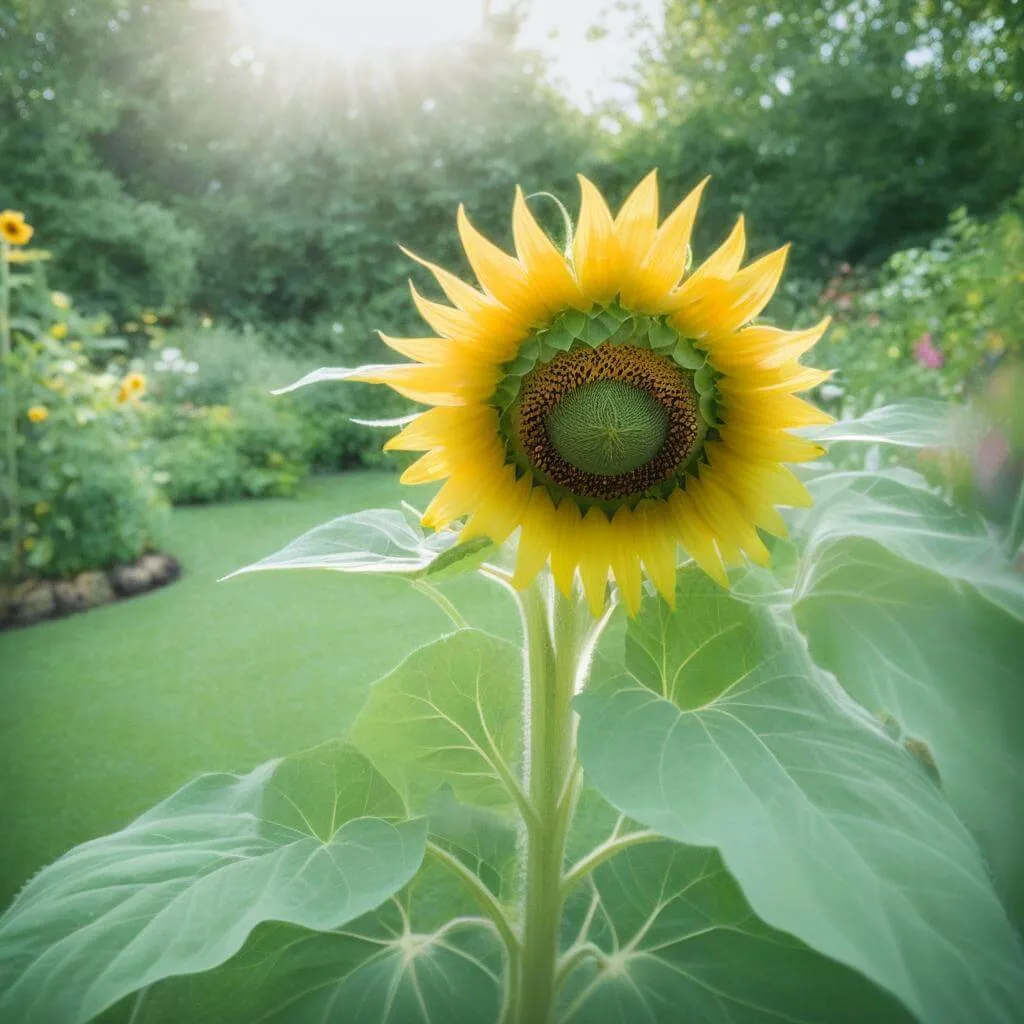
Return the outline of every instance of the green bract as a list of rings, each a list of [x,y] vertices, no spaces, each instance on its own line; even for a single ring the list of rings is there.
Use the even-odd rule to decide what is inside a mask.
[[[591,618],[578,594],[562,598],[545,581],[521,593],[522,647],[472,628],[473,609],[457,609],[436,585],[470,571],[507,585],[503,552],[482,538],[460,543],[454,530],[425,536],[412,510],[368,510],[321,525],[249,570],[315,569],[397,575],[444,607],[455,628],[414,652],[375,685],[340,740],[239,775],[204,775],[121,831],[74,849],[34,878],[0,921],[0,1019],[27,1024],[76,1024],[96,1017],[111,1024],[344,1024],[654,1024],[794,1021],[803,1024],[1014,1024],[1024,1017],[1024,876],[1019,867],[1024,815],[1021,773],[1024,713],[1018,663],[1024,644],[1024,585],[989,523],[948,503],[911,470],[823,467],[807,477],[814,508],[788,516],[791,538],[774,546],[772,567],[734,570],[728,592],[688,565],[679,568],[675,607],[648,593],[635,619]],[[942,407],[920,404],[834,425],[817,434],[844,445],[932,446],[948,428]]]

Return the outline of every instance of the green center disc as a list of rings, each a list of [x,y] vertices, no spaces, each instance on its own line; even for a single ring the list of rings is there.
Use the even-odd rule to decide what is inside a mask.
[[[616,476],[630,472],[652,460],[662,448],[669,430],[669,413],[657,400],[641,388],[616,380],[604,379],[578,387],[552,408],[545,419],[545,428],[551,443],[565,461],[584,472],[602,476]]]

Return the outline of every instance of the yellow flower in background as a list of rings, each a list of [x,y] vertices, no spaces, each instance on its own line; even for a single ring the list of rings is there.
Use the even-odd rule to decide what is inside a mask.
[[[139,329],[139,324],[134,321],[128,321],[123,324],[123,329],[130,333],[136,333]]]
[[[151,311],[147,311],[141,314],[141,319],[144,324],[152,326],[158,323],[158,315]]]
[[[51,507],[49,503],[45,501],[40,501],[35,504],[33,509],[34,515],[38,518],[43,517],[49,513]]]
[[[68,336],[68,326],[64,323],[55,323],[50,327],[49,332],[52,337],[58,340],[62,340]]]
[[[894,360],[899,358],[901,354],[900,348],[896,345],[892,344],[886,350],[889,358]]]
[[[526,587],[547,561],[562,593],[571,591],[577,571],[594,614],[601,611],[610,574],[632,613],[641,601],[642,567],[669,603],[674,599],[678,545],[723,586],[728,566],[770,560],[758,529],[782,536],[786,530],[776,505],[807,505],[810,495],[783,463],[816,459],[824,450],[787,430],[831,421],[829,416],[795,396],[830,376],[797,361],[823,335],[829,320],[798,332],[750,323],[766,306],[781,277],[788,246],[744,266],[745,234],[742,217],[724,243],[698,269],[686,274],[691,233],[705,181],[660,223],[655,173],[644,179],[614,216],[595,186],[581,176],[582,206],[569,254],[563,255],[535,220],[520,189],[516,193],[512,221],[516,255],[505,253],[478,232],[460,207],[457,230],[481,288],[474,288],[440,267],[414,256],[432,272],[452,305],[429,301],[412,288],[413,301],[435,336],[381,340],[412,362],[312,374],[383,384],[429,407],[384,446],[388,449],[426,452],[401,478],[407,484],[445,481],[423,515],[425,525],[438,529],[466,516],[462,539],[484,535],[499,543],[520,530],[514,586]]]
[[[28,536],[30,537],[25,537],[22,541],[22,546],[24,550],[29,551],[35,549],[36,541],[34,537]]]
[[[69,296],[62,292],[58,291],[54,291],[50,293],[50,303],[56,308],[62,310],[66,310],[70,308],[71,302]]]
[[[40,424],[46,421],[49,416],[49,412],[47,408],[41,405],[33,405],[27,411],[27,418],[34,424]]]
[[[117,400],[122,403],[131,400],[135,400],[140,398],[145,394],[146,386],[146,380],[144,374],[137,372],[131,372],[122,380],[119,387]]]
[[[68,348],[72,351],[77,353],[82,351],[83,347],[82,343],[78,341],[73,341],[69,343]]]
[[[34,230],[25,220],[25,215],[21,212],[8,209],[0,213],[0,237],[11,245],[23,246],[28,243],[33,234]]]

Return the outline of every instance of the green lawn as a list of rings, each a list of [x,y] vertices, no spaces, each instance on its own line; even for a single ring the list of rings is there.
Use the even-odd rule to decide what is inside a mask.
[[[266,759],[306,747],[343,733],[369,684],[414,647],[450,625],[435,605],[400,580],[316,572],[254,574],[218,584],[219,576],[274,551],[305,530],[332,517],[367,507],[393,506],[409,493],[389,474],[360,472],[312,480],[299,500],[258,501],[175,511],[169,546],[184,564],[184,579],[152,594],[63,620],[0,636],[0,698],[4,713],[0,729],[0,835],[4,836],[0,880],[0,906],[4,906],[32,873],[73,844],[117,828],[199,772],[214,769],[244,770]],[[511,605],[499,589],[475,577],[450,584],[445,590],[474,624],[509,635]]]

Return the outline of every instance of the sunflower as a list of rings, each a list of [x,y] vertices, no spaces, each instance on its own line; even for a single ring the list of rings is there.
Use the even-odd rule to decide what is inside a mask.
[[[146,378],[142,373],[136,372],[131,372],[124,377],[120,384],[118,392],[118,402],[124,402],[141,398],[144,394],[146,389]]]
[[[22,246],[28,243],[33,234],[33,228],[25,222],[25,217],[23,213],[8,209],[0,213],[0,238],[12,245]]]
[[[706,179],[659,224],[657,182],[652,171],[613,216],[597,188],[581,176],[582,209],[565,255],[540,227],[517,188],[513,211],[514,257],[481,236],[460,207],[457,228],[480,289],[414,255],[434,276],[451,305],[431,301],[412,288],[413,301],[435,336],[381,340],[412,362],[319,374],[384,384],[414,401],[430,405],[384,447],[425,453],[401,477],[408,484],[445,481],[422,516],[425,526],[438,529],[464,517],[463,539],[484,535],[499,543],[520,530],[513,584],[522,589],[548,561],[557,587],[568,595],[578,574],[594,614],[602,610],[610,576],[632,614],[640,605],[643,570],[670,604],[674,599],[678,546],[724,587],[728,567],[770,559],[759,530],[782,537],[786,530],[776,506],[809,504],[809,494],[784,463],[816,459],[824,449],[786,430],[831,420],[795,394],[826,380],[828,373],[800,366],[798,360],[823,334],[829,321],[795,332],[753,322],[770,299],[781,277],[788,245],[743,267],[745,237],[742,217],[724,243],[700,267],[688,272],[691,233]]]

